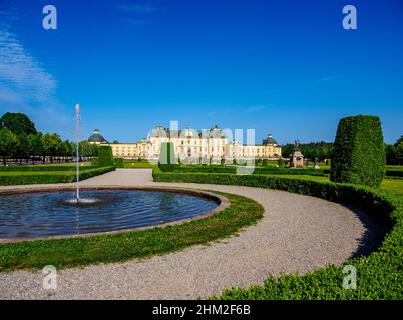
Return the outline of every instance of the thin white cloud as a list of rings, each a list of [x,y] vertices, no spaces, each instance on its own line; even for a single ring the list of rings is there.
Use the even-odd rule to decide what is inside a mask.
[[[325,82],[339,78],[345,76],[342,74],[334,74],[336,75],[332,75],[330,76],[324,77],[318,80],[317,82]]]
[[[61,113],[63,106],[54,94],[57,87],[57,80],[40,64],[38,60],[27,51],[23,44],[13,32],[9,31],[10,27],[3,21],[0,25],[0,112],[23,112],[27,114],[37,123],[39,127],[43,126],[52,130],[56,130],[69,119]],[[3,11],[0,15],[4,15]]]
[[[25,50],[23,46],[12,33],[0,27],[0,83],[1,85],[17,92],[27,99],[31,99],[39,101],[47,101],[52,97],[56,86],[56,80],[40,66],[38,62]]]
[[[124,21],[129,24],[132,25],[141,25],[145,23],[145,21],[140,19],[125,19]]]
[[[137,4],[132,4],[121,4],[117,6],[118,9],[122,11],[128,12],[143,13],[148,13],[153,12],[158,10],[157,8],[149,6],[150,5],[135,3]]]
[[[40,64],[25,48],[14,32],[10,31],[12,23],[21,19],[17,9],[11,1],[7,0],[1,0],[4,6],[0,11],[0,85],[1,89],[0,94],[0,100],[4,102],[7,101],[10,103],[17,102],[21,105],[24,100],[26,105],[29,102],[42,102],[52,100],[57,83],[53,76],[44,69]]]
[[[260,105],[256,106],[250,107],[244,110],[244,113],[253,113],[258,111],[263,110],[269,107],[268,105]]]

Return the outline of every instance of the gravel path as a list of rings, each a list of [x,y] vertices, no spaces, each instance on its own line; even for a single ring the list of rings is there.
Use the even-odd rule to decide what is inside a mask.
[[[42,272],[18,271],[10,273],[0,273],[0,299],[181,299],[203,297],[219,293],[225,288],[236,286],[246,287],[252,284],[262,284],[269,274],[277,276],[282,272],[291,273],[302,273],[319,268],[331,263],[339,264],[354,255],[365,253],[374,248],[382,238],[384,229],[363,214],[337,204],[316,198],[279,191],[248,187],[195,184],[157,183],[152,182],[151,171],[147,169],[122,169],[84,181],[83,185],[136,185],[170,186],[216,190],[247,196],[261,203],[265,209],[265,216],[257,225],[247,228],[237,236],[225,239],[207,246],[194,246],[181,251],[142,260],[135,259],[128,262],[59,270],[57,276],[57,290],[50,292],[42,289]]]

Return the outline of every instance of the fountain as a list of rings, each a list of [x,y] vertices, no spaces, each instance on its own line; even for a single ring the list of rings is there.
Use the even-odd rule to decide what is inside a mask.
[[[81,120],[80,109],[80,105],[76,103],[75,108],[75,121],[74,132],[76,147],[75,153],[76,161],[76,184],[75,188],[76,190],[75,194],[75,198],[64,201],[68,204],[79,206],[84,205],[92,204],[98,201],[96,198],[80,198],[80,187],[79,180],[80,176],[79,171],[79,164],[80,156],[79,152],[80,132],[80,124]]]
[[[124,187],[120,188],[104,186],[90,187],[80,186],[79,162],[80,158],[79,144],[80,136],[80,104],[75,105],[75,127],[74,132],[76,145],[75,156],[76,181],[74,187],[59,185],[35,191],[14,191],[0,196],[0,241],[12,241],[20,239],[29,239],[86,234],[133,229],[134,228],[152,226],[188,219],[219,210],[223,210],[222,197],[205,192],[185,191],[163,188],[148,188]],[[75,197],[71,197],[71,190],[75,190]]]
[[[75,125],[76,139],[76,202],[78,203],[80,202],[79,187],[79,133],[80,113],[80,105],[78,104],[76,104],[75,109],[76,116],[75,117],[76,127]]]

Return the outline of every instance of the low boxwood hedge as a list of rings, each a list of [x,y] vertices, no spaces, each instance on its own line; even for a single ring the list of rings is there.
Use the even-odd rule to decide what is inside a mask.
[[[382,190],[364,186],[326,182],[314,181],[292,177],[269,175],[253,175],[205,174],[191,173],[187,174],[167,173],[154,169],[153,176],[155,181],[165,181],[237,185],[277,189],[313,196],[344,204],[350,205],[362,210],[377,219],[390,224],[391,229],[378,249],[367,256],[348,259],[344,265],[352,265],[357,268],[358,283],[356,289],[343,289],[342,285],[344,274],[341,266],[331,265],[327,267],[307,274],[303,276],[293,275],[284,275],[278,278],[269,277],[263,286],[253,286],[244,289],[236,288],[224,291],[221,296],[211,298],[228,299],[403,299],[403,202],[401,196]]]
[[[0,185],[4,186],[9,185],[16,185],[39,184],[64,183],[75,182],[76,180],[76,175],[75,171],[57,171],[43,172],[38,171],[34,172],[4,172],[2,175],[0,172]],[[115,169],[114,167],[104,167],[100,168],[95,168],[87,170],[80,171],[80,180],[84,180],[98,175],[106,173]]]
[[[223,173],[234,174],[237,172],[237,168],[234,166],[225,166],[227,167],[213,165],[207,166],[201,166],[191,165],[187,166],[173,165],[159,165],[160,170],[164,172],[191,173]],[[323,169],[315,169],[311,168],[299,169],[276,167],[255,167],[253,173],[254,174],[268,174],[291,175],[303,175],[322,176],[326,176],[329,174],[329,170]]]
[[[124,163],[123,158],[113,158],[114,166],[117,168],[124,168]]]
[[[35,172],[64,171],[75,171],[75,165],[31,165],[27,166],[0,166],[0,173],[3,172]],[[95,166],[79,166],[81,172],[83,170],[88,170],[98,168]]]
[[[98,157],[92,157],[91,160],[91,166],[99,167],[98,166]]]
[[[386,176],[391,177],[403,177],[403,170],[401,169],[387,169],[386,172]]]

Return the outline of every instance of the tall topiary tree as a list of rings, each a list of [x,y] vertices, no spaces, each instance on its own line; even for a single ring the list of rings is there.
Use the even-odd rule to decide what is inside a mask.
[[[162,142],[160,146],[160,152],[158,164],[159,168],[163,171],[172,171],[174,167],[176,164],[176,159],[174,150],[174,146],[172,142]]]
[[[162,143],[161,143],[160,147],[159,164],[165,165],[171,165],[176,164],[175,154],[174,149],[173,143],[171,142],[164,142]]]
[[[109,146],[100,146],[98,149],[98,166],[100,167],[113,166],[113,161],[112,148]]]
[[[335,141],[333,158],[331,162],[331,181],[337,182],[354,183],[372,186],[379,186],[385,174],[385,164],[386,160],[383,137],[380,119],[376,116],[357,115],[343,118],[340,120]]]

